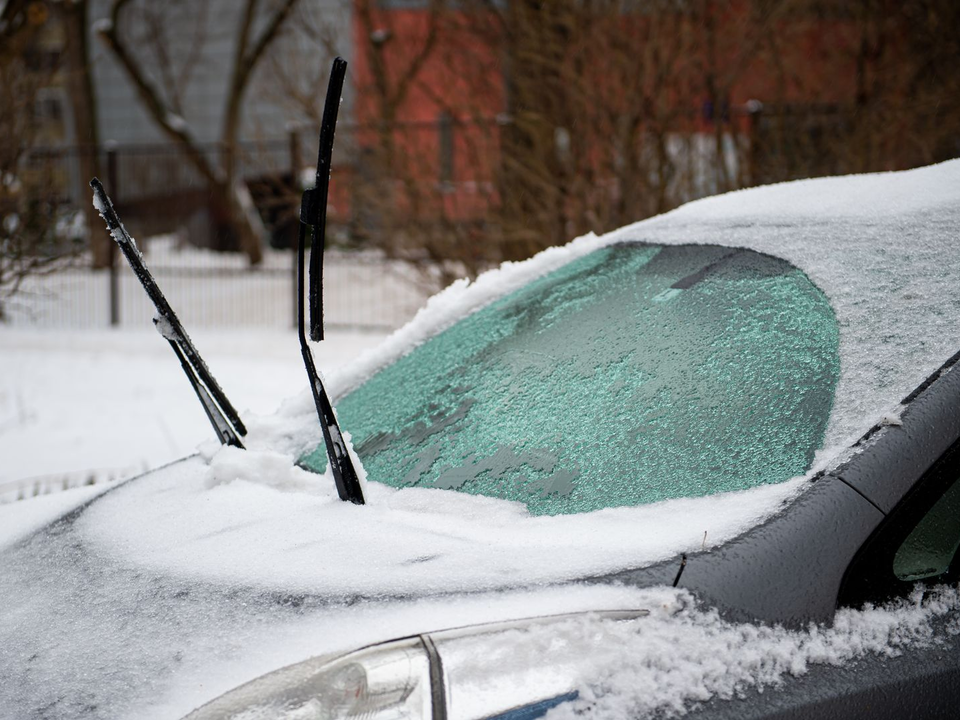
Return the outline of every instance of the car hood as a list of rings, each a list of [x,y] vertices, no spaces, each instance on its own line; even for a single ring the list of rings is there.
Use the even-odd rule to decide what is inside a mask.
[[[435,629],[546,614],[597,609],[630,609],[652,603],[645,591],[592,584],[533,585],[508,591],[458,594],[440,591],[420,597],[381,594],[355,595],[327,587],[328,592],[303,592],[304,583],[248,584],[238,579],[212,581],[160,572],[113,553],[89,533],[89,523],[96,523],[100,503],[153,484],[174,473],[181,477],[203,461],[194,459],[148,474],[78,508],[56,522],[5,549],[0,557],[0,671],[5,679],[0,690],[0,716],[50,718],[178,717],[237,685],[276,668],[314,656]]]

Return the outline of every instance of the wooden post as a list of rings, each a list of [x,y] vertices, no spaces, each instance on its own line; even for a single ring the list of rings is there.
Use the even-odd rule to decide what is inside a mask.
[[[119,326],[120,322],[119,271],[118,272],[117,253],[118,247],[111,237],[108,262],[109,272],[109,287],[110,325],[114,327]],[[118,201],[119,193],[117,154],[116,145],[110,144],[107,149],[107,184],[109,188],[109,192],[114,201]]]

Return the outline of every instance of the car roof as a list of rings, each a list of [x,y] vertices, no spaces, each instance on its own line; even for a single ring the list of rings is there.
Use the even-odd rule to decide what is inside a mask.
[[[670,212],[600,236],[588,234],[562,247],[549,248],[524,263],[508,263],[469,282],[462,279],[432,298],[414,320],[350,367],[328,379],[333,395],[341,397],[382,367],[463,317],[552,270],[598,248],[624,241],[676,244],[699,243],[748,248],[783,259],[803,271],[827,296],[840,322],[841,374],[837,397],[818,467],[838,462],[840,454],[883,417],[899,412],[899,402],[960,348],[960,252],[960,159],[908,171],[803,180],[737,191],[692,202]]]

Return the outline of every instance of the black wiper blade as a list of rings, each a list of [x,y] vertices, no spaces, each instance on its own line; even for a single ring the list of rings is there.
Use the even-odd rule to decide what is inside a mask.
[[[347,63],[338,56],[333,62],[320,128],[318,156],[314,189],[304,194],[301,209],[301,221],[312,226],[309,279],[310,339],[316,342],[323,340],[323,327],[322,282],[327,204],[332,161],[332,152],[337,119]]]
[[[322,257],[325,235],[326,205],[330,176],[330,165],[336,122],[347,63],[339,57],[334,60],[325,103],[320,132],[320,146],[315,188],[304,191],[302,198],[298,240],[298,332],[302,356],[320,421],[327,455],[340,499],[358,504],[364,504],[362,489],[328,396],[317,371],[306,339],[304,297],[304,274],[306,227],[312,225],[312,237],[310,277],[311,339],[322,340]]]
[[[109,197],[98,179],[94,178],[89,182],[94,192],[94,203],[108,229],[158,312],[154,321],[160,332],[168,341],[177,356],[221,443],[243,448],[240,436],[246,435],[246,429],[235,410],[205,364],[144,262],[142,256],[133,239],[123,226]]]
[[[189,381],[202,405],[205,412],[221,444],[242,448],[244,447],[238,436],[238,432],[224,416],[206,388],[199,380],[180,347],[175,341],[168,339],[169,344],[176,354]],[[245,434],[245,430],[241,423],[240,434]]]

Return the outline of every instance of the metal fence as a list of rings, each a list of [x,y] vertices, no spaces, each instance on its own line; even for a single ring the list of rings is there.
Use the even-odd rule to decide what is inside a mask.
[[[296,320],[295,255],[292,251],[269,251],[261,265],[251,269],[241,255],[178,247],[176,236],[163,236],[141,243],[147,263],[167,298],[188,327],[293,326]],[[7,309],[10,322],[15,326],[64,327],[105,327],[113,324],[147,326],[156,312],[129,267],[118,264],[114,279],[110,271],[73,267],[51,275],[29,279]],[[370,254],[334,252],[325,257],[324,306],[327,326],[390,331],[412,318],[428,296],[407,265]]]
[[[174,308],[190,326],[292,326],[296,319],[294,252],[289,248],[299,200],[300,174],[310,163],[300,157],[306,154],[305,131],[293,131],[287,139],[239,144],[235,158],[239,176],[244,178],[255,197],[266,230],[264,260],[253,267],[240,252],[224,251],[222,239],[211,234],[213,212],[208,184],[179,147],[169,144],[110,147],[68,147],[37,149],[30,153],[25,170],[27,177],[42,178],[43,200],[61,223],[89,205],[90,191],[81,169],[92,154],[97,154],[102,174],[125,225],[137,239],[148,265]],[[148,323],[154,310],[121,256],[110,269],[93,270],[87,252],[65,269],[51,275],[28,278],[4,309],[8,321],[15,325],[86,327]],[[327,251],[325,262],[324,287],[325,319],[329,326],[384,330],[394,329],[410,319],[428,296],[419,275],[404,264],[374,252]],[[331,213],[328,236],[343,239],[344,214]],[[218,143],[199,146],[214,162],[223,149]]]
[[[182,148],[171,143],[116,147],[66,147],[32,150],[25,171],[59,221],[89,204],[89,157],[96,153],[104,179],[125,224],[145,249],[148,263],[174,307],[193,325],[291,325],[294,317],[293,256],[289,248],[295,233],[301,183],[311,184],[316,143],[315,128],[291,130],[286,138],[242,143],[233,150],[234,166],[249,188],[266,230],[264,263],[254,267],[232,249],[231,239],[218,236],[210,187]],[[454,242],[472,242],[478,249],[489,246],[485,234],[497,202],[502,122],[441,121],[399,124],[390,130],[408,178],[386,181],[373,161],[370,148],[376,129],[345,124],[338,129],[328,216],[328,238],[343,247],[373,245],[405,257],[417,257],[418,243],[427,243],[431,232],[452,234]],[[663,143],[669,172],[663,173],[663,194],[674,204],[734,187],[846,171],[853,167],[844,154],[850,132],[849,114],[836,107],[733,107],[709,133],[702,127],[667,134]],[[89,326],[148,322],[153,312],[121,258],[114,275],[77,266],[48,277],[29,279],[4,312],[16,324]],[[372,253],[342,252],[328,254],[325,278],[326,320],[333,326],[391,329],[410,319],[429,293],[417,282],[423,277],[402,263]],[[226,149],[217,143],[197,146],[213,165],[219,164]],[[444,245],[423,256],[443,255]],[[614,183],[607,190],[612,197],[619,193]],[[645,215],[636,208],[628,221]]]

